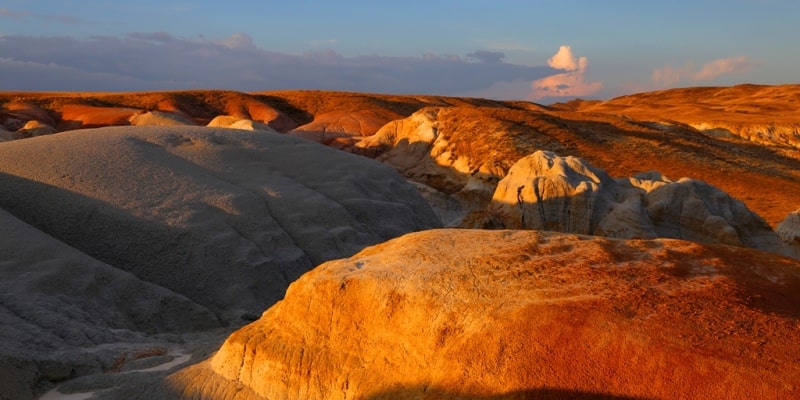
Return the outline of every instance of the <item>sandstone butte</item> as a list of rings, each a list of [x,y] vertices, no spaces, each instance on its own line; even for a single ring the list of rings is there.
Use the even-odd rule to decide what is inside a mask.
[[[800,397],[800,326],[800,262],[749,249],[672,240],[623,240],[533,231],[434,230],[407,235],[364,250],[350,258],[327,262],[292,283],[285,297],[253,323],[233,333],[211,359],[172,374],[163,384],[150,387],[141,398],[268,399],[532,399],[536,398],[737,399],[791,399]]]

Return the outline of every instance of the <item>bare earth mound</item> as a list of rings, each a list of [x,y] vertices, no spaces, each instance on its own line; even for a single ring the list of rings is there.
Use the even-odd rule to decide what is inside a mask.
[[[601,398],[797,398],[800,394],[800,329],[800,262],[752,250],[671,240],[619,240],[530,231],[435,230],[408,235],[365,250],[350,258],[326,263],[291,285],[285,299],[267,311],[261,319],[232,334],[212,360],[172,375],[168,383],[145,394],[170,398],[329,399],[410,399]]]
[[[355,253],[365,247],[408,232],[440,226],[438,220],[418,193],[392,170],[376,162],[285,135],[199,127],[120,127],[83,130],[0,144],[0,206],[31,225],[101,261],[180,294],[212,310],[225,321],[241,321],[239,317],[252,318],[281,297],[288,284],[316,264]]]
[[[164,347],[163,340],[154,339],[155,334],[190,332],[219,327],[219,321],[212,313],[183,296],[141,280],[130,274],[94,259],[32,227],[0,209],[0,336],[0,399],[30,399],[54,382],[72,378],[82,374],[102,372],[111,368],[116,358],[128,348]]]

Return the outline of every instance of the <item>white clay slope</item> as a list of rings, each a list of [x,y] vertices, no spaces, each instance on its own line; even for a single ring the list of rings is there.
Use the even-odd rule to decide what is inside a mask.
[[[351,255],[362,248],[408,232],[440,226],[438,220],[417,192],[391,169],[369,159],[350,155],[307,141],[281,135],[199,127],[118,127],[78,131],[1,144],[0,149],[0,207],[56,238],[96,258],[145,280],[166,287],[210,308],[224,320],[238,321],[240,316],[251,318],[282,297],[287,285],[305,271],[326,260]]]

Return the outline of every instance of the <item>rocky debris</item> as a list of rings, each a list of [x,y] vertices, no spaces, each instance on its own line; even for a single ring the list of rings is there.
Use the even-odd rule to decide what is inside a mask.
[[[196,125],[195,122],[179,114],[173,112],[157,111],[147,111],[134,114],[129,119],[130,124],[136,126],[168,126],[191,125]]]
[[[783,254],[787,254],[779,238],[764,220],[747,208],[745,204],[722,191],[704,182],[685,178],[674,182],[656,172],[644,173],[631,178],[612,179],[608,174],[576,157],[561,157],[552,152],[538,151],[517,162],[499,183],[489,206],[487,216],[476,225],[484,227],[545,230],[623,238],[674,238],[709,243],[745,246]]]
[[[800,315],[800,262],[749,249],[672,240],[623,240],[532,231],[433,230],[407,235],[367,249],[350,258],[328,262],[308,273],[290,286],[285,299],[266,311],[259,320],[233,333],[212,359],[173,374],[166,382],[146,388],[146,398],[195,398],[214,395],[217,399],[346,399],[538,398],[548,394],[562,398],[795,398],[800,396],[800,376],[797,319]]]
[[[283,135],[197,127],[117,127],[77,131],[5,143],[0,146],[0,207],[55,238],[103,262],[130,273],[144,281],[162,286],[212,310],[223,321],[236,324],[259,313],[282,297],[287,284],[322,261],[348,256],[365,247],[408,232],[441,226],[437,218],[417,192],[393,170],[374,161]]]

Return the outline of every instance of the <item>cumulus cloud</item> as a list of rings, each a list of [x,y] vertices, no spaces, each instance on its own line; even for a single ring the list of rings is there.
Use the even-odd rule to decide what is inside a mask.
[[[688,62],[682,67],[665,66],[661,68],[654,69],[652,75],[652,80],[654,84],[660,87],[665,87],[672,86],[687,80],[696,82],[713,80],[722,76],[748,72],[758,64],[746,56],[733,57],[713,60],[705,64],[697,71],[693,62]]]
[[[532,90],[528,98],[534,100],[540,100],[548,98],[574,97],[587,96],[595,93],[603,88],[602,82],[587,82],[585,75],[586,68],[588,67],[588,59],[585,57],[575,57],[572,52],[571,47],[566,45],[562,45],[554,56],[548,59],[548,65],[553,68],[559,70],[567,71],[539,79],[534,81],[531,86]]]
[[[548,60],[548,65],[553,68],[561,70],[572,71],[585,69],[588,63],[586,57],[576,58],[572,53],[571,46],[566,45],[562,45],[556,54]]]
[[[424,55],[417,57],[399,57],[369,56],[346,57],[332,50],[312,51],[301,54],[289,54],[267,50],[257,46],[248,35],[241,33],[220,40],[176,37],[164,32],[133,33],[123,37],[92,37],[84,40],[68,37],[0,36],[0,77],[0,90],[124,91],[133,90],[163,90],[213,88],[252,91],[279,89],[306,89],[339,90],[386,93],[433,94],[453,95],[502,87],[504,82],[522,82],[523,87],[529,88],[532,81],[552,74],[553,70],[547,67],[533,67],[510,64],[488,54],[475,52],[486,60],[498,62],[472,62],[456,55]]]
[[[256,47],[252,40],[250,36],[243,33],[236,33],[228,37],[216,42],[232,49],[253,49]]]

